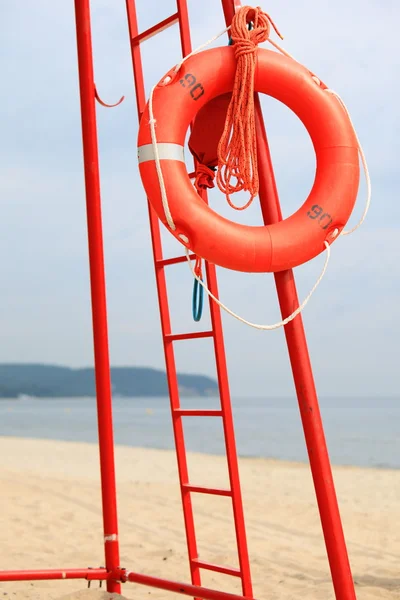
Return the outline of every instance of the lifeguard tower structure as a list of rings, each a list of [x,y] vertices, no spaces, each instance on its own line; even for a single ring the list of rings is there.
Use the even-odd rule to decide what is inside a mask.
[[[48,570],[0,571],[0,581],[75,579],[105,581],[109,592],[121,592],[121,583],[132,582],[209,600],[236,600],[254,597],[253,593],[242,500],[220,309],[216,303],[210,300],[211,329],[200,332],[177,333],[171,330],[165,271],[170,265],[186,262],[186,255],[164,259],[158,218],[149,204],[149,215],[160,316],[185,527],[191,580],[185,583],[166,580],[132,571],[120,563],[114,458],[111,385],[109,360],[98,152],[95,101],[99,100],[94,81],[89,0],[75,0],[75,5],[87,210],[98,422],[104,532],[105,567]],[[327,552],[337,600],[355,600],[355,594],[322,424],[301,314],[285,326],[285,333]],[[211,338],[213,342],[220,395],[220,408],[216,410],[189,410],[181,408],[174,355],[174,347],[180,340]],[[229,497],[232,502],[238,553],[238,568],[209,563],[199,559],[191,499],[193,494],[209,494]],[[228,489],[206,488],[189,479],[184,437],[183,419],[200,419],[205,416],[222,419],[230,484]],[[144,78],[141,56],[141,45],[168,27],[175,26],[181,42],[182,57],[192,52],[187,0],[176,0],[176,13],[144,31],[139,31],[135,0],[125,0],[126,4],[138,117],[139,121],[146,105]],[[261,208],[264,224],[278,223],[282,217],[260,102],[256,95],[256,124]],[[277,292],[282,318],[287,317],[299,303],[293,273],[289,270],[274,273]],[[204,569],[219,572],[241,580],[242,596],[201,587],[201,574]],[[228,26],[241,5],[239,0],[221,0],[221,14]],[[206,263],[205,272],[209,289],[218,298],[218,290],[215,265]]]

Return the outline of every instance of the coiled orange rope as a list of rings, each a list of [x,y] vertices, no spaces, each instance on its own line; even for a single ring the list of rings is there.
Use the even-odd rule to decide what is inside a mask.
[[[256,54],[258,44],[267,40],[272,26],[280,38],[283,39],[269,15],[263,12],[260,7],[254,8],[244,5],[234,16],[231,27],[231,34],[237,65],[231,101],[227,113],[224,129],[218,147],[218,170],[216,178],[218,187],[225,195],[230,206],[237,210],[243,210],[247,208],[258,194],[259,186],[254,108],[254,77],[256,62]],[[233,204],[229,195],[241,191],[250,191],[250,198],[245,205],[240,207]],[[248,25],[251,21],[253,28],[249,30]],[[232,178],[236,178],[236,182],[231,182]]]

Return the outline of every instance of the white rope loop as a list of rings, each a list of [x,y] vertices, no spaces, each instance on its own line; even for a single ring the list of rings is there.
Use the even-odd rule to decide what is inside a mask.
[[[328,242],[324,242],[326,250],[326,256],[324,266],[318,279],[307,296],[298,308],[289,316],[283,320],[271,325],[262,325],[253,323],[241,317],[231,310],[212,294],[206,285],[195,272],[191,262],[188,248],[185,249],[186,255],[190,269],[194,277],[205,290],[210,297],[226,312],[241,322],[249,326],[259,330],[274,330],[286,325],[293,320],[294,320],[297,315],[301,313],[309,301],[311,297],[321,282],[327,269],[330,257],[330,246]]]
[[[262,325],[253,323],[241,317],[230,309],[214,296],[203,281],[195,272],[189,257],[189,251],[186,246],[185,250],[189,267],[194,277],[212,299],[226,312],[244,324],[259,330],[273,330],[286,325],[293,320],[302,312],[325,275],[330,257],[330,244],[325,240],[326,257],[324,265],[320,275],[313,287],[305,299],[292,314],[279,322],[271,325]],[[158,83],[151,90],[149,100],[149,123],[157,175],[160,187],[162,203],[167,223],[171,230],[175,232],[176,228],[170,209],[159,156],[156,132],[156,126],[157,122],[154,116],[153,105],[153,95]],[[371,199],[371,183],[369,171],[365,155],[346,105],[340,96],[334,91],[327,87],[326,92],[334,96],[340,103],[350,121],[358,145],[358,149],[363,167],[367,185],[367,198],[363,214],[359,222],[351,229],[347,231],[342,230],[341,235],[349,235],[359,228],[364,221],[369,210]],[[183,58],[173,69],[174,74],[178,73],[181,67],[186,60],[211,44],[231,28],[227,27],[208,41]],[[298,62],[295,58],[274,41],[267,39],[268,42],[284,55]],[[167,75],[162,83],[167,86],[174,78]],[[318,85],[322,84],[317,77],[313,76],[313,80]],[[334,230],[332,239],[336,238],[338,230]],[[182,240],[187,242],[187,238],[182,236]]]
[[[349,230],[342,230],[341,235],[349,235],[358,229],[364,221],[370,207],[372,192],[371,180],[365,154],[357,133],[349,111],[344,101],[339,94],[330,88],[326,88],[324,91],[335,97],[340,103],[348,118],[357,142],[358,150],[364,171],[367,187],[367,196],[363,214],[361,218],[357,224]],[[269,43],[285,56],[297,62],[298,62],[293,56],[278,44],[270,39],[265,40]],[[321,82],[316,76],[312,76],[312,78],[319,87]]]
[[[349,111],[342,98],[333,90],[328,88],[324,91],[332,95],[339,101],[347,116],[349,120],[353,130],[358,146],[358,150],[361,160],[365,176],[367,188],[367,197],[363,213],[359,221],[355,226],[348,230],[342,230],[341,235],[348,235],[354,232],[361,226],[365,219],[369,210],[371,201],[372,189],[370,176],[365,154],[360,141],[357,134],[355,127],[350,115]]]

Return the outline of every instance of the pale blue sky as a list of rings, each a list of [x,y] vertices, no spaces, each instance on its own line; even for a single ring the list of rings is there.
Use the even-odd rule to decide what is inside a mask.
[[[73,1],[21,0],[0,3],[0,50],[2,78],[0,156],[0,332],[0,362],[42,362],[81,366],[93,363],[80,120]],[[350,110],[367,155],[373,184],[373,203],[364,227],[352,236],[334,243],[328,274],[303,313],[318,390],[321,395],[399,395],[399,254],[400,214],[398,160],[400,148],[399,71],[400,43],[396,27],[400,17],[400,5],[394,0],[381,2],[312,0],[271,2],[261,4],[273,17],[285,37],[283,45],[343,96]],[[143,365],[164,368],[146,204],[137,169],[136,154],[137,122],[124,0],[92,1],[96,84],[103,100],[114,103],[123,93],[127,100],[115,110],[98,108],[111,357],[113,365]],[[259,333],[224,315],[225,339],[233,395],[291,395],[294,389],[282,330]],[[267,99],[263,104],[284,214],[288,215],[302,203],[313,183],[314,159],[311,144],[300,122],[285,108]],[[233,309],[254,322],[272,323],[280,317],[271,275],[243,275],[218,269],[221,299]],[[208,327],[207,313],[198,327],[191,319],[192,278],[186,264],[168,270],[172,318],[175,332]],[[180,54],[176,26],[143,45],[147,88],[176,62]],[[225,26],[219,0],[189,1],[194,45],[200,45]],[[205,340],[176,344],[177,366],[182,371],[215,375],[211,342]],[[138,0],[141,29],[174,12],[174,0]],[[305,296],[320,272],[323,258],[295,270],[301,299]],[[224,205],[224,197],[212,194],[213,207],[235,219]],[[173,239],[164,233],[166,255],[174,255],[180,251]],[[252,224],[260,221],[256,205],[243,219]],[[352,222],[362,213],[365,188],[364,183]]]

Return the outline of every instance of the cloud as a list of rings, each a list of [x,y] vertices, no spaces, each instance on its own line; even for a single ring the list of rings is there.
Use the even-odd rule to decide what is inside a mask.
[[[0,321],[3,343],[0,349],[0,361],[41,361],[80,365],[93,362],[79,98],[73,4],[39,0],[35,5],[11,3],[1,10],[0,49],[4,59],[2,115],[3,119],[0,147],[0,276],[1,280]],[[271,2],[267,8],[286,37],[283,46],[339,92],[347,102],[368,157],[373,185],[373,205],[364,227],[348,239],[341,239],[333,245],[331,262],[326,277],[303,313],[318,387],[323,395],[398,394],[399,323],[396,314],[399,301],[399,228],[398,175],[399,135],[398,80],[392,75],[398,71],[400,42],[394,27],[400,16],[400,6],[388,0],[384,7],[374,4],[304,0],[300,3]],[[98,122],[111,356],[114,364],[137,364],[164,367],[146,201],[136,163],[137,120],[125,5],[104,0],[92,4],[96,85],[102,99],[114,103],[123,93],[127,99],[116,109],[98,108]],[[224,315],[225,338],[233,395],[287,395],[294,392],[283,331],[257,332]],[[287,108],[266,98],[262,101],[284,215],[288,215],[302,203],[313,183],[315,160],[307,132]],[[254,322],[272,322],[280,319],[272,276],[239,274],[218,269],[221,297],[227,305]],[[191,319],[192,277],[185,263],[167,269],[173,331],[193,330],[210,327],[207,313],[199,325]],[[176,26],[142,45],[147,91],[177,60],[180,52]],[[220,5],[213,0],[189,3],[194,47],[202,43],[224,27]],[[179,370],[216,374],[210,340],[177,344],[177,363]],[[138,2],[142,30],[175,11],[173,0]],[[319,272],[324,258],[320,258],[296,270],[300,299],[306,296]],[[164,252],[170,257],[183,251],[163,227]],[[220,193],[211,193],[212,206],[227,217],[234,218]],[[253,224],[259,223],[260,210],[256,205],[238,219]],[[364,183],[352,222],[362,213],[365,189]]]

